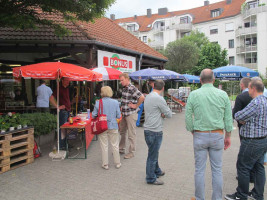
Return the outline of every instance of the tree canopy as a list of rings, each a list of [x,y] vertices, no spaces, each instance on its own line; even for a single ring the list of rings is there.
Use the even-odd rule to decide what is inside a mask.
[[[53,14],[57,14],[61,13],[65,21],[75,21],[77,20],[89,22],[104,15],[106,9],[108,9],[115,0],[66,0],[62,1],[56,0],[0,0],[0,27],[8,27],[16,29],[35,29],[42,25],[46,25],[55,29],[55,33],[58,35],[63,35],[71,33],[63,24],[58,23],[52,19],[46,18],[42,18],[40,14],[40,10],[43,13]]]
[[[192,31],[190,35],[186,36],[179,40],[174,41],[169,43],[164,51],[164,54],[169,60],[166,65],[166,68],[180,73],[187,73],[197,75],[199,75],[202,70],[206,68],[214,69],[218,67],[227,65],[228,63],[227,54],[227,50],[222,50],[219,44],[211,43],[204,33],[201,33],[197,31]]]
[[[210,42],[202,46],[199,59],[197,65],[193,67],[192,68],[192,69],[187,71],[187,72],[192,74],[199,75],[202,70],[206,68],[213,69],[214,69],[218,67],[225,66],[228,64],[227,54],[227,50],[225,49],[222,50],[220,45],[216,43],[212,43]]]
[[[190,69],[197,64],[199,56],[199,51],[195,44],[192,42],[185,40],[175,40],[177,41],[170,42],[167,46],[164,52],[164,54],[168,59],[168,61],[166,65],[166,68],[180,73],[184,73],[188,70]]]

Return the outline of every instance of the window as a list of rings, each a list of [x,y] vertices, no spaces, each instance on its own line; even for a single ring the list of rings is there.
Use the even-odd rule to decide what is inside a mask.
[[[146,43],[147,43],[147,36],[143,36],[143,42]]]
[[[253,45],[257,45],[257,37],[252,37],[254,38],[248,38],[244,39],[245,41],[245,45],[248,46]]]
[[[229,40],[229,48],[234,48],[234,39],[230,39],[232,40]]]
[[[191,22],[191,21],[190,17],[186,16],[187,17],[181,17],[180,20],[180,24],[186,24]]]
[[[210,43],[217,44],[218,44],[218,41],[214,41]]]
[[[252,1],[247,3],[249,9],[255,8],[258,7],[259,1],[257,0],[256,1]]]
[[[246,28],[250,27],[250,22],[246,22],[245,24],[244,22],[244,27]]]
[[[156,30],[164,30],[165,22],[163,21],[158,21],[154,23],[153,28]]]
[[[234,23],[226,23],[225,26],[225,31],[228,32],[230,31],[234,31]]]
[[[214,10],[212,10],[211,13],[211,17],[214,18],[220,16],[220,10],[218,9]]]
[[[132,32],[135,31],[135,24],[131,24],[133,25],[127,25],[127,30]]]
[[[229,57],[229,65],[235,65],[235,58],[236,57],[233,56]]]
[[[217,34],[218,32],[218,28],[215,24],[215,26],[211,26],[210,29],[210,34]]]

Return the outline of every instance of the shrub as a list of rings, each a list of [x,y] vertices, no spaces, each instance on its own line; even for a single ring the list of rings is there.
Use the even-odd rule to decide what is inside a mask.
[[[34,133],[36,136],[43,135],[51,133],[51,131],[55,130],[57,126],[57,120],[56,115],[55,115],[48,113],[24,113],[26,114],[21,114],[21,119],[28,122],[27,125],[35,127],[34,128]]]

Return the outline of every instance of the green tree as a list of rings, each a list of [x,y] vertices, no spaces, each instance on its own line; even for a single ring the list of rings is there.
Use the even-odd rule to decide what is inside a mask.
[[[202,70],[206,68],[214,69],[215,68],[227,65],[228,63],[227,54],[227,50],[225,49],[222,50],[219,44],[208,42],[210,43],[204,44],[201,48],[201,50],[198,62],[192,69],[188,70],[187,73],[198,75],[199,75]]]
[[[199,56],[199,50],[197,46],[192,42],[187,40],[175,40],[177,41],[170,42],[167,46],[164,52],[164,54],[168,59],[168,61],[166,65],[166,68],[180,73],[184,73],[186,71],[190,69],[197,64]]]
[[[208,44],[209,42],[208,36],[207,38],[205,35],[205,34],[198,31],[193,31],[189,34],[191,35],[188,35],[182,38],[181,40],[193,42],[200,50],[202,46]]]
[[[104,15],[106,9],[110,7],[111,4],[115,2],[115,0],[66,0],[62,1],[56,0],[0,0],[0,27],[10,27],[16,29],[22,29],[22,30],[31,28],[36,29],[41,25],[46,25],[50,27],[54,28],[56,34],[61,35],[70,34],[70,31],[65,27],[63,23],[54,22],[53,19],[39,15],[40,11],[47,14],[57,14],[61,13],[65,21],[73,21],[73,22],[77,20],[89,22]]]

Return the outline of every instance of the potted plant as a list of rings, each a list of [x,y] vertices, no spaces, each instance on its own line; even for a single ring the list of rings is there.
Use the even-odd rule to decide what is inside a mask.
[[[2,116],[0,119],[0,130],[1,132],[5,132],[9,130],[10,124],[7,122],[6,117],[7,116]]]

